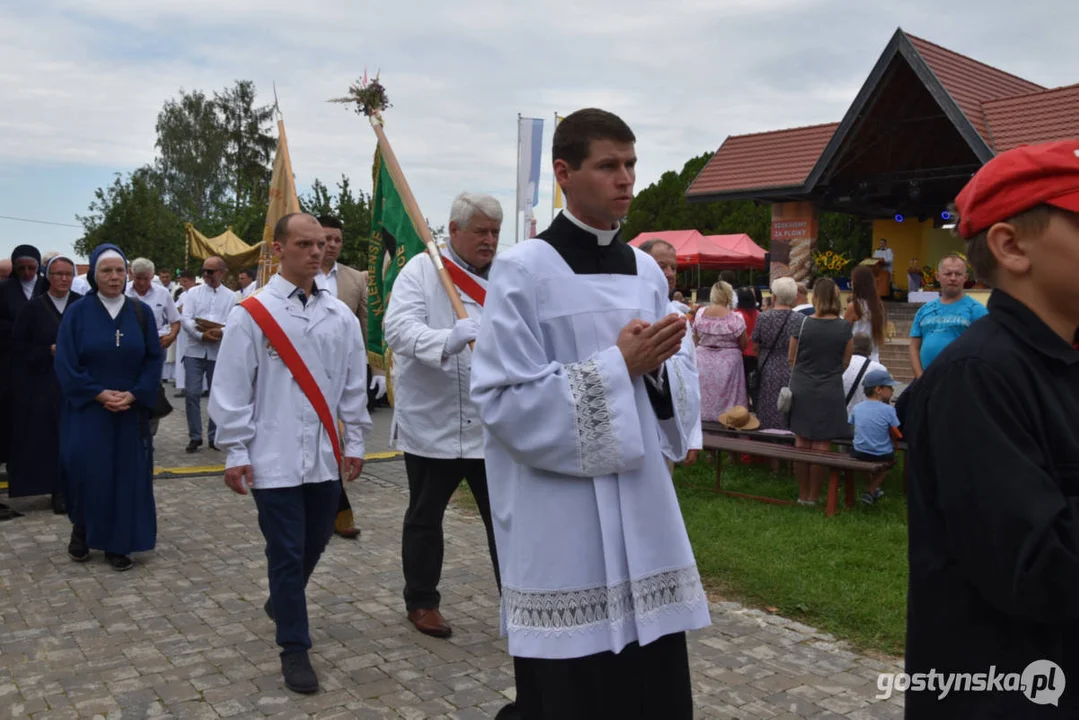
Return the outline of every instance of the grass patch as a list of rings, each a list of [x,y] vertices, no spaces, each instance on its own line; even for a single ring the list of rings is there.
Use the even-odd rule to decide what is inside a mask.
[[[900,466],[894,469],[884,483],[885,497],[873,507],[844,508],[833,518],[825,518],[822,507],[777,506],[713,493],[715,465],[701,461],[694,466],[676,468],[676,485],[686,526],[705,585],[732,599],[768,609],[831,633],[863,649],[869,648],[900,656],[904,648],[907,577],[907,527]],[[797,483],[791,475],[773,475],[766,466],[733,465],[725,459],[723,477],[724,489],[791,500],[797,499]],[[858,478],[859,499],[864,485],[863,478]]]
[[[728,599],[763,608],[813,626],[852,643],[855,647],[901,656],[904,648],[907,581],[907,535],[906,504],[902,492],[901,465],[894,469],[884,483],[885,497],[876,506],[843,509],[833,518],[825,518],[822,504],[815,508],[772,505],[713,493],[715,466],[702,458],[695,466],[675,468],[676,486],[686,526],[705,587]],[[724,489],[791,500],[797,499],[797,484],[793,476],[772,474],[766,466],[733,465],[725,457],[723,479]],[[452,499],[457,506],[473,514],[477,504],[463,481]],[[858,498],[864,488],[864,477],[858,477]]]

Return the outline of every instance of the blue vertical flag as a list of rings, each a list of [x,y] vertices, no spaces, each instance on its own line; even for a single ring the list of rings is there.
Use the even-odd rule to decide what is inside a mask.
[[[533,218],[534,207],[538,204],[542,149],[543,119],[519,117],[518,177],[517,182],[517,212],[524,213],[524,226],[527,234]]]

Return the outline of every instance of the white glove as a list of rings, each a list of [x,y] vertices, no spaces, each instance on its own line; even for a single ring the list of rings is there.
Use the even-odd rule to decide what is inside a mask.
[[[460,353],[468,344],[476,339],[479,329],[479,322],[472,318],[466,318],[462,319],[458,319],[447,339],[443,354],[445,358]]]
[[[386,379],[384,375],[373,374],[371,378],[369,389],[373,390],[377,390],[375,398],[377,400],[381,399],[386,396],[387,390]]]

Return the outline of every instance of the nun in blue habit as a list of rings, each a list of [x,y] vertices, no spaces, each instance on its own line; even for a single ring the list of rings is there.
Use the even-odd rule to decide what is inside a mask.
[[[149,325],[144,333],[135,310],[136,300],[124,296],[128,261],[118,247],[105,243],[92,252],[87,276],[92,292],[65,312],[56,339],[55,371],[63,396],[60,420],[60,461],[69,517],[74,525],[68,550],[73,561],[88,561],[91,548],[103,550],[110,565],[120,571],[132,568],[131,553],[154,549],[156,538],[156,513],[152,482],[153,450],[148,417],[156,402],[164,359],[149,306],[141,307]]]

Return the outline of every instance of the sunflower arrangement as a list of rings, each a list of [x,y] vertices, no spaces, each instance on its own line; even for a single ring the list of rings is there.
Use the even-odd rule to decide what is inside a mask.
[[[345,104],[354,104],[357,114],[370,118],[380,118],[382,112],[392,106],[389,101],[385,88],[380,82],[378,73],[373,79],[369,80],[365,71],[364,77],[349,86],[348,95],[344,97],[331,99],[330,102]]]
[[[821,276],[835,278],[844,276],[847,267],[851,264],[852,260],[847,256],[842,253],[829,250],[824,252],[818,252],[813,255],[813,260],[817,274]]]

